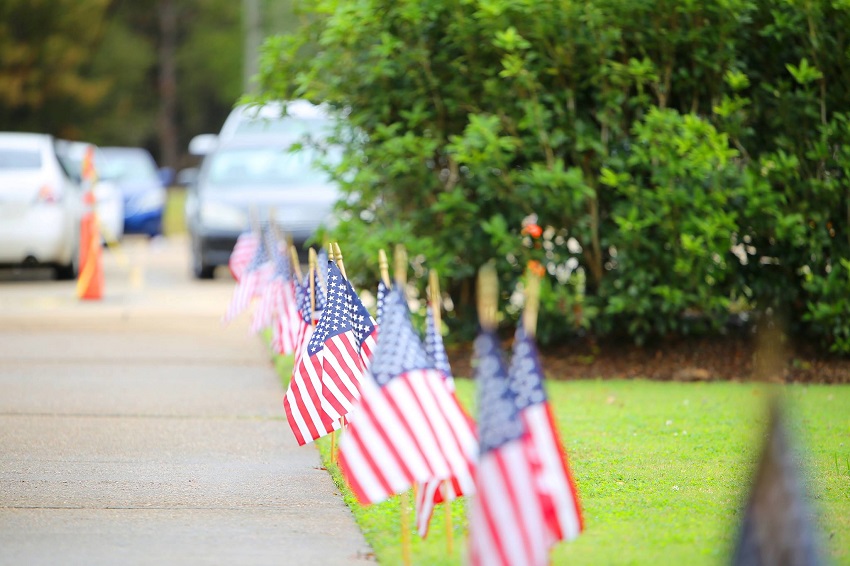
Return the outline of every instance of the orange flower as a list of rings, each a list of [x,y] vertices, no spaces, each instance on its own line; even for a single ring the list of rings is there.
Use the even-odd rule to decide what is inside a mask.
[[[539,238],[542,234],[543,230],[537,223],[532,223],[525,226],[522,231],[523,234],[527,234],[534,238]]]
[[[546,269],[544,267],[539,261],[535,260],[530,260],[527,265],[529,271],[539,277],[543,277],[546,273]]]

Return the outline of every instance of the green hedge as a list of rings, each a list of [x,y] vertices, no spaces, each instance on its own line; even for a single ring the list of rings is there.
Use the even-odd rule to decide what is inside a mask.
[[[264,98],[305,98],[327,102],[346,115],[352,131],[339,132],[348,156],[336,172],[348,196],[341,207],[344,220],[332,235],[344,243],[349,271],[371,286],[377,277],[377,249],[404,242],[417,269],[438,268],[453,306],[448,321],[462,337],[474,331],[474,275],[479,266],[494,257],[503,278],[505,318],[515,317],[520,308],[512,295],[528,262],[536,259],[546,268],[539,336],[546,343],[587,330],[600,337],[628,336],[638,342],[665,336],[722,332],[730,311],[779,312],[796,335],[814,338],[827,349],[850,354],[850,264],[850,230],[848,115],[850,108],[850,2],[845,1],[530,0],[324,0],[309,8],[299,34],[273,38],[264,46],[260,77]]]

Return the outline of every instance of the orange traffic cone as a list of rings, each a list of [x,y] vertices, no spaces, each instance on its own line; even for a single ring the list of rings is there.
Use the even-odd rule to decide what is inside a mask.
[[[94,185],[96,181],[93,165],[93,148],[89,147],[83,161],[83,179],[89,182],[84,198],[85,211],[81,220],[79,255],[79,275],[77,283],[77,294],[80,299],[97,300],[102,299],[104,279],[101,254],[101,241],[95,208]]]

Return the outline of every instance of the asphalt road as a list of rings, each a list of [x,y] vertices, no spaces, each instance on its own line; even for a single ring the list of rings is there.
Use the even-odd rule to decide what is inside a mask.
[[[81,301],[75,298],[74,282],[50,282],[47,272],[0,272],[0,565],[77,564],[373,564],[372,554],[312,446],[297,447],[286,423],[282,405],[283,390],[262,340],[249,334],[247,316],[227,328],[219,322],[235,283],[224,272],[213,282],[191,281],[186,242],[179,239],[153,241],[127,238],[120,253],[104,253],[105,291],[102,301]]]

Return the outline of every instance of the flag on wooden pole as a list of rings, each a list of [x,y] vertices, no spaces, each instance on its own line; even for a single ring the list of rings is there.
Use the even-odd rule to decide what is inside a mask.
[[[497,336],[493,330],[483,330],[474,342],[477,361],[476,376],[478,391],[478,401],[480,452],[475,478],[476,494],[470,502],[468,534],[471,565],[541,566],[549,563],[548,549],[550,544],[535,478],[532,456],[526,428],[509,385]]]
[[[423,538],[427,537],[428,532],[435,505],[439,503],[448,503],[463,495],[462,490],[456,479],[451,478],[447,480],[433,479],[417,485],[416,496],[416,525],[418,534]],[[433,308],[428,306],[426,316],[426,328],[424,344],[424,348],[429,360],[444,376],[443,382],[449,391],[453,392],[455,388],[452,373],[441,335],[436,327],[436,323]]]
[[[242,274],[247,266],[251,261],[255,253],[258,242],[258,237],[250,230],[242,233],[238,236],[233,250],[229,258],[228,265],[230,271],[232,275],[237,282],[241,279]]]
[[[257,323],[259,319],[267,318],[272,331],[271,344],[272,349],[275,353],[287,355],[294,354],[296,350],[300,319],[299,307],[295,294],[295,282],[289,257],[281,248],[281,242],[272,240],[270,247],[272,251],[271,256],[271,261],[274,268],[273,276],[267,285],[260,303],[255,314],[255,326],[264,326],[262,322]]]
[[[413,482],[455,477],[466,492],[472,491],[473,462],[478,448],[472,426],[456,398],[445,386],[443,374],[432,366],[409,319],[409,313],[401,291],[397,288],[387,293],[382,316],[381,334],[370,371],[362,382],[361,398],[356,411],[352,413],[349,427],[340,444],[339,461],[346,480],[361,503],[376,503],[410,488]]]
[[[315,280],[315,269],[311,267],[303,285],[298,285],[297,291],[301,306],[299,323],[298,342],[292,376],[284,398],[284,407],[290,427],[299,445],[303,445],[328,434],[340,427],[339,419],[329,413],[329,405],[322,392],[322,369],[323,353],[320,347],[317,351],[314,347],[314,340],[320,331],[319,326],[313,327],[313,302],[310,297],[310,277],[314,278],[314,292],[318,290]]]
[[[797,565],[814,566],[822,563],[812,511],[808,504],[783,413],[775,398],[770,407],[770,420],[765,442],[749,496],[745,506],[743,519],[737,543],[731,563],[735,566]]]
[[[262,235],[267,251],[267,261],[263,268],[269,271],[266,282],[258,290],[259,300],[257,301],[251,326],[251,331],[255,333],[271,326],[273,317],[276,310],[282,289],[282,279],[285,278],[288,282],[288,266],[281,263],[280,245],[272,231],[270,225],[264,225],[262,229]]]
[[[257,296],[264,286],[270,273],[268,266],[269,257],[267,247],[262,237],[254,236],[257,240],[252,258],[241,273],[234,290],[232,298],[223,318],[224,322],[230,322],[247,309],[253,299]]]
[[[329,260],[327,274],[327,299],[322,315],[308,346],[308,353],[322,384],[322,396],[328,403],[327,412],[337,420],[349,413],[360,395],[360,382],[371,358],[371,349],[374,343],[375,323],[355,292],[350,282],[345,279],[335,263]]]
[[[542,505],[552,542],[575,539],[583,529],[583,521],[576,487],[543,384],[543,376],[536,345],[521,324],[516,333],[508,375],[509,387],[514,398],[521,418],[528,432],[528,439],[536,460],[534,467]]]

